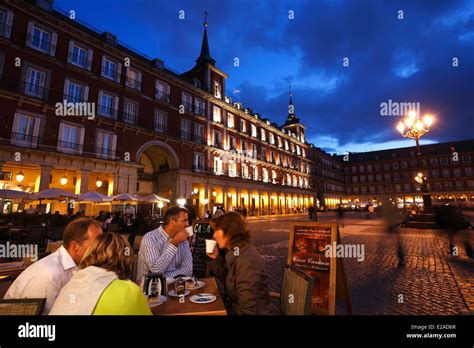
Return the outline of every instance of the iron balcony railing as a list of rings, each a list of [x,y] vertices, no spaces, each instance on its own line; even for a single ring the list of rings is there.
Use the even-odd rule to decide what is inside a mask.
[[[3,37],[7,37],[7,33],[10,33],[10,36],[12,31],[12,26],[8,25],[5,23],[0,23],[0,36]]]
[[[101,71],[101,76],[106,77],[104,78],[110,79],[117,82],[120,82],[121,78],[121,70],[120,72],[117,68],[113,69],[107,69],[106,66],[102,66]]]
[[[141,89],[141,81],[128,77],[126,79],[126,87],[127,87],[140,91]]]
[[[203,136],[198,134],[194,134],[194,142],[198,143],[199,144],[204,144],[205,142],[205,140]]]
[[[185,131],[181,130],[180,132],[180,136],[182,139],[189,140],[191,137],[191,135],[189,131]]]
[[[89,60],[86,56],[82,56],[74,53],[73,51],[69,51],[68,56],[68,61],[69,63],[82,68],[89,70],[92,65],[92,60]]]

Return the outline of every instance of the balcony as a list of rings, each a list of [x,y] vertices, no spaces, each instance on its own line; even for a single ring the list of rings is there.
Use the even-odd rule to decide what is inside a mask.
[[[191,135],[189,131],[185,131],[181,130],[180,133],[181,140],[182,139],[189,140],[191,137]]]
[[[72,154],[81,154],[83,149],[83,144],[78,143],[66,142],[58,140],[57,150],[60,152]]]
[[[186,112],[192,112],[193,108],[192,110],[192,103],[186,102],[187,101],[182,101],[182,105],[183,105]]]
[[[222,149],[223,149],[223,145],[222,142],[214,141],[213,147],[215,148]]]
[[[50,41],[42,40],[38,37],[26,34],[26,44],[25,42],[26,47],[28,47],[41,52],[48,54],[50,54],[56,51],[56,45],[53,45]]]
[[[124,112],[120,115],[123,117],[121,117],[124,122],[129,124],[136,125],[137,123],[137,116],[134,114],[129,113],[125,112]]]
[[[141,81],[139,80],[134,79],[130,77],[127,77],[126,79],[125,86],[130,88],[133,89],[140,91],[141,89]]]
[[[165,133],[166,131],[166,124],[162,123],[155,123],[154,128],[155,132],[161,133]]]
[[[68,54],[68,63],[69,63],[75,66],[88,70],[90,70],[90,69],[92,65],[92,60],[90,60],[84,56],[79,55],[74,53],[73,51],[69,51]]]
[[[9,38],[11,36],[12,26],[10,26],[5,23],[0,23],[0,36],[2,37]]]
[[[100,104],[99,103],[97,112],[99,115],[107,118],[116,119],[118,114],[118,110],[116,110],[111,107],[104,105]]]
[[[195,109],[195,113],[196,115],[205,116],[205,108],[202,108],[197,105],[196,105]]]
[[[116,159],[116,150],[114,149],[106,148],[102,148],[96,147],[95,150],[97,157],[105,159]]]
[[[101,76],[110,80],[117,81],[115,82],[120,82],[121,78],[121,73],[118,69],[112,70],[113,69],[108,69],[104,66],[102,66],[101,69]]]
[[[170,101],[170,96],[169,94],[162,91],[156,91],[155,94],[155,99],[162,102],[167,103],[171,102]]]
[[[27,96],[38,99],[42,100],[46,100],[48,96],[48,89],[43,86],[24,81],[19,81],[19,92]]]
[[[10,143],[15,146],[31,148],[36,148],[38,143],[38,137],[30,135],[19,133],[11,133]]]
[[[194,142],[200,144],[205,144],[205,140],[203,136],[201,135],[195,134],[194,137]]]

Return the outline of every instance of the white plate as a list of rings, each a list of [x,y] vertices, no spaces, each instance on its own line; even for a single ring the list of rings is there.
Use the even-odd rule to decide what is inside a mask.
[[[191,296],[189,299],[191,302],[196,303],[204,304],[214,302],[217,298],[217,296],[209,293],[201,293],[203,294],[199,294]]]
[[[175,291],[176,290],[172,290],[168,292],[168,295],[174,297],[179,297],[182,295],[177,295]],[[189,295],[190,293],[191,292],[187,289],[186,288],[184,295],[185,296]]]
[[[159,295],[158,301],[152,302],[148,302],[149,307],[155,307],[165,303],[166,301],[167,303],[167,297],[162,295]]]
[[[197,280],[196,279],[196,283],[195,286],[191,287],[188,287],[188,283],[186,281],[186,289],[193,290],[201,289],[202,288],[206,285],[205,282]]]

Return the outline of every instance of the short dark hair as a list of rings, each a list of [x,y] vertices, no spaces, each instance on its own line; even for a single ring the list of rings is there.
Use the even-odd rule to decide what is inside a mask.
[[[163,218],[163,227],[167,226],[170,222],[172,219],[176,219],[176,218],[179,214],[179,213],[183,212],[187,214],[189,214],[189,210],[183,207],[177,206],[171,206],[173,207],[169,207],[166,211]]]
[[[244,242],[248,242],[251,236],[246,222],[242,215],[235,211],[231,211],[223,214],[216,217],[211,220],[211,226],[214,231],[218,229],[223,229],[224,235],[229,237],[232,246],[239,246]]]
[[[88,230],[90,226],[95,226],[101,229],[102,227],[100,223],[94,219],[81,217],[74,220],[67,225],[64,231],[63,238],[64,248],[68,249],[72,241],[76,241],[79,245],[80,244],[87,239]]]

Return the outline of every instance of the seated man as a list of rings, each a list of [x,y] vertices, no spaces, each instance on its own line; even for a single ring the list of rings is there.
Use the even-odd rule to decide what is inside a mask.
[[[193,266],[193,262],[191,253],[187,239],[187,235],[185,230],[188,225],[188,209],[175,206],[169,208],[165,213],[163,220],[163,225],[156,229],[145,234],[141,242],[138,257],[138,263],[137,280],[139,283],[148,272],[159,273],[164,274],[167,278],[172,278],[178,275],[188,276],[192,276]]]
[[[92,219],[86,218],[81,218],[71,222],[66,226],[63,237],[64,245],[60,247],[57,251],[34,263],[21,273],[13,283],[5,295],[4,299],[46,298],[46,302],[43,314],[48,314],[54,303],[61,289],[72,277],[78,270],[77,266],[80,262],[87,249],[92,242],[98,235],[102,234],[100,223]]]

